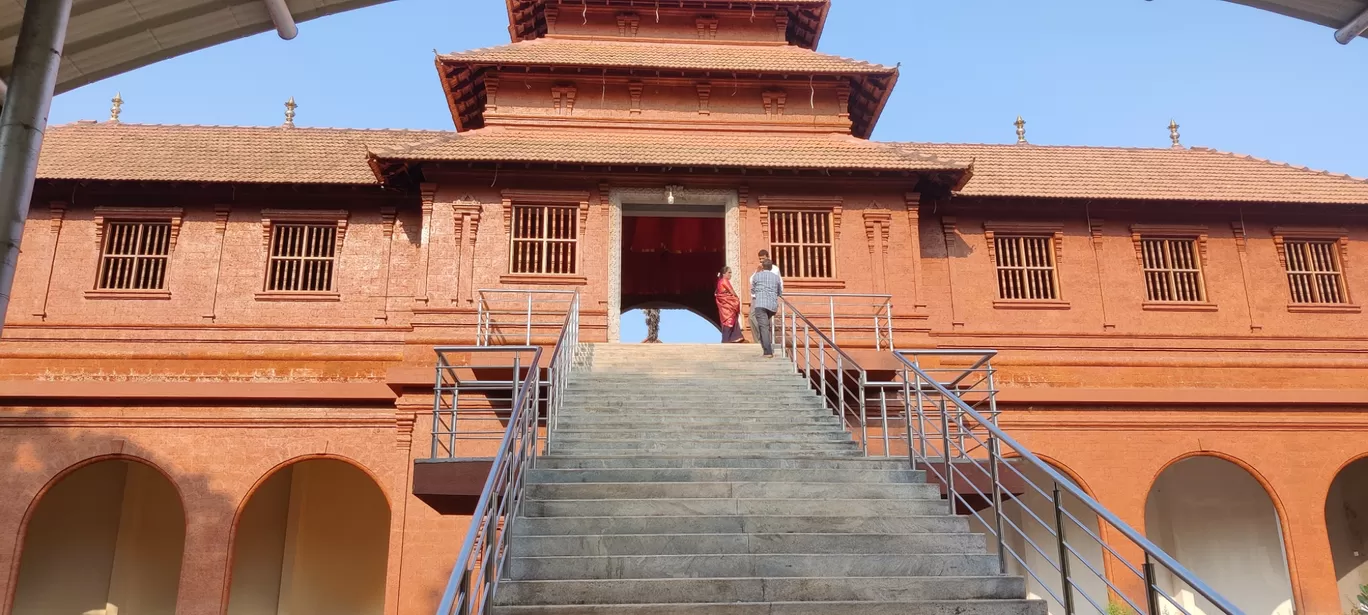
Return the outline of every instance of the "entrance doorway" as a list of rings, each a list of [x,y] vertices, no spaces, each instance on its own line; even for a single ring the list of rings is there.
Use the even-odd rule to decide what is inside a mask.
[[[665,207],[645,205],[624,205],[620,253],[622,268],[621,291],[621,312],[642,308],[684,308],[716,325],[718,320],[713,297],[717,272],[726,264],[726,234],[722,206]]]

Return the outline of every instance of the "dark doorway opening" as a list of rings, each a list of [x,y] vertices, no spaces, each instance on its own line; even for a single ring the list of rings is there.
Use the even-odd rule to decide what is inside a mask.
[[[716,325],[718,317],[713,296],[717,273],[725,264],[725,238],[724,221],[720,210],[676,215],[663,215],[652,212],[635,216],[630,208],[624,208],[622,258],[622,295],[621,308],[624,313],[633,309],[682,307],[696,313]]]

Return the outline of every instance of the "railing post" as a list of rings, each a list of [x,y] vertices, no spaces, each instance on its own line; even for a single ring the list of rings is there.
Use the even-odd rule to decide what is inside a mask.
[[[1160,615],[1161,611],[1159,604],[1159,600],[1155,567],[1147,552],[1146,554],[1142,569],[1146,586],[1147,610],[1149,615]]]
[[[954,479],[951,465],[950,448],[949,415],[946,399],[942,395],[939,400],[942,436],[944,476],[947,496],[951,506],[950,513],[955,514],[955,502]]]
[[[811,331],[810,325],[805,320],[804,325],[803,345],[804,343],[804,355],[803,372],[808,381],[810,386],[812,386],[810,375],[811,367],[810,353]]]
[[[532,313],[533,295],[528,292],[527,297],[526,322],[525,345],[531,345]]]
[[[1064,603],[1065,615],[1074,615],[1074,603],[1069,561],[1069,551],[1064,530],[1063,515],[1060,491],[1057,481],[1053,489],[1053,505],[1055,516],[1056,533],[1058,550],[1060,560],[1061,592]]]
[[[874,339],[875,343],[875,350],[878,351],[882,349],[881,346],[880,323],[879,316],[877,310],[873,317],[874,325],[874,331],[875,335]]]
[[[929,458],[927,457],[926,428],[924,404],[925,400],[922,389],[921,374],[917,372],[914,372],[916,379],[916,406],[918,425],[918,452],[921,458],[927,461],[929,469]]]
[[[829,303],[829,315],[830,337],[834,344],[837,342],[836,327],[834,308],[834,295],[828,295]]]
[[[444,362],[439,352],[437,365],[435,369],[434,388],[433,415],[433,422],[432,433],[430,439],[430,444],[431,450],[430,457],[436,460],[437,456],[439,437],[438,430],[441,424],[440,417],[443,386],[442,375],[442,365]]]
[[[887,388],[881,385],[879,389],[880,403],[880,413],[882,428],[883,450],[883,457],[887,458],[891,457],[891,449],[888,423],[887,400]],[[904,416],[906,426],[910,427],[910,422],[907,418],[911,412],[905,412]],[[909,450],[911,446],[910,434],[908,440]],[[906,382],[904,388],[906,392]],[[904,400],[908,399],[905,395]]]
[[[818,347],[820,366],[821,390],[824,403],[830,403],[827,385],[826,365],[825,342],[820,336],[818,339]]]
[[[1002,485],[1000,481],[1000,473],[998,465],[1001,458],[999,447],[1000,443],[995,435],[990,431],[988,435],[988,443],[990,462],[990,476],[992,483],[992,503],[994,510],[995,531],[997,542],[997,550],[999,562],[999,569],[1001,574],[1006,574],[1005,540],[1003,535],[1002,498]]]

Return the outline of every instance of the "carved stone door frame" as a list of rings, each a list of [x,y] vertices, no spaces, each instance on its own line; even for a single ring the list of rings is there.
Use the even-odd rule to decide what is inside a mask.
[[[734,273],[739,271],[741,250],[741,226],[738,191],[734,189],[694,189],[674,186],[657,188],[626,187],[609,189],[609,228],[608,255],[609,271],[607,338],[609,342],[620,342],[622,287],[622,220],[624,203],[635,205],[667,205],[672,194],[676,205],[714,205],[723,207],[725,239],[725,261]]]

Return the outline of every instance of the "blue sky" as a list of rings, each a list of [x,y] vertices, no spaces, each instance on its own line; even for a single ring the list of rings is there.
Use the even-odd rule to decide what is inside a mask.
[[[1184,142],[1368,178],[1368,127],[1363,110],[1368,97],[1368,39],[1340,46],[1329,29],[1218,0],[836,0],[819,48],[825,52],[902,67],[899,82],[874,135],[879,140],[959,142],[1011,142],[1017,114],[1027,119],[1028,139],[1039,144],[1167,146],[1169,118],[1179,121]],[[186,55],[65,93],[53,101],[51,123],[108,118],[109,100],[117,90],[124,99],[123,121],[146,123],[277,125],[283,118],[283,102],[292,95],[299,104],[297,125],[450,129],[452,125],[433,69],[432,54],[508,43],[506,18],[501,0],[397,0],[391,3],[304,23],[296,40],[283,42],[271,32]],[[713,341],[717,332],[692,315],[667,313],[661,329],[666,341]],[[624,321],[624,340],[642,337],[639,314]]]

